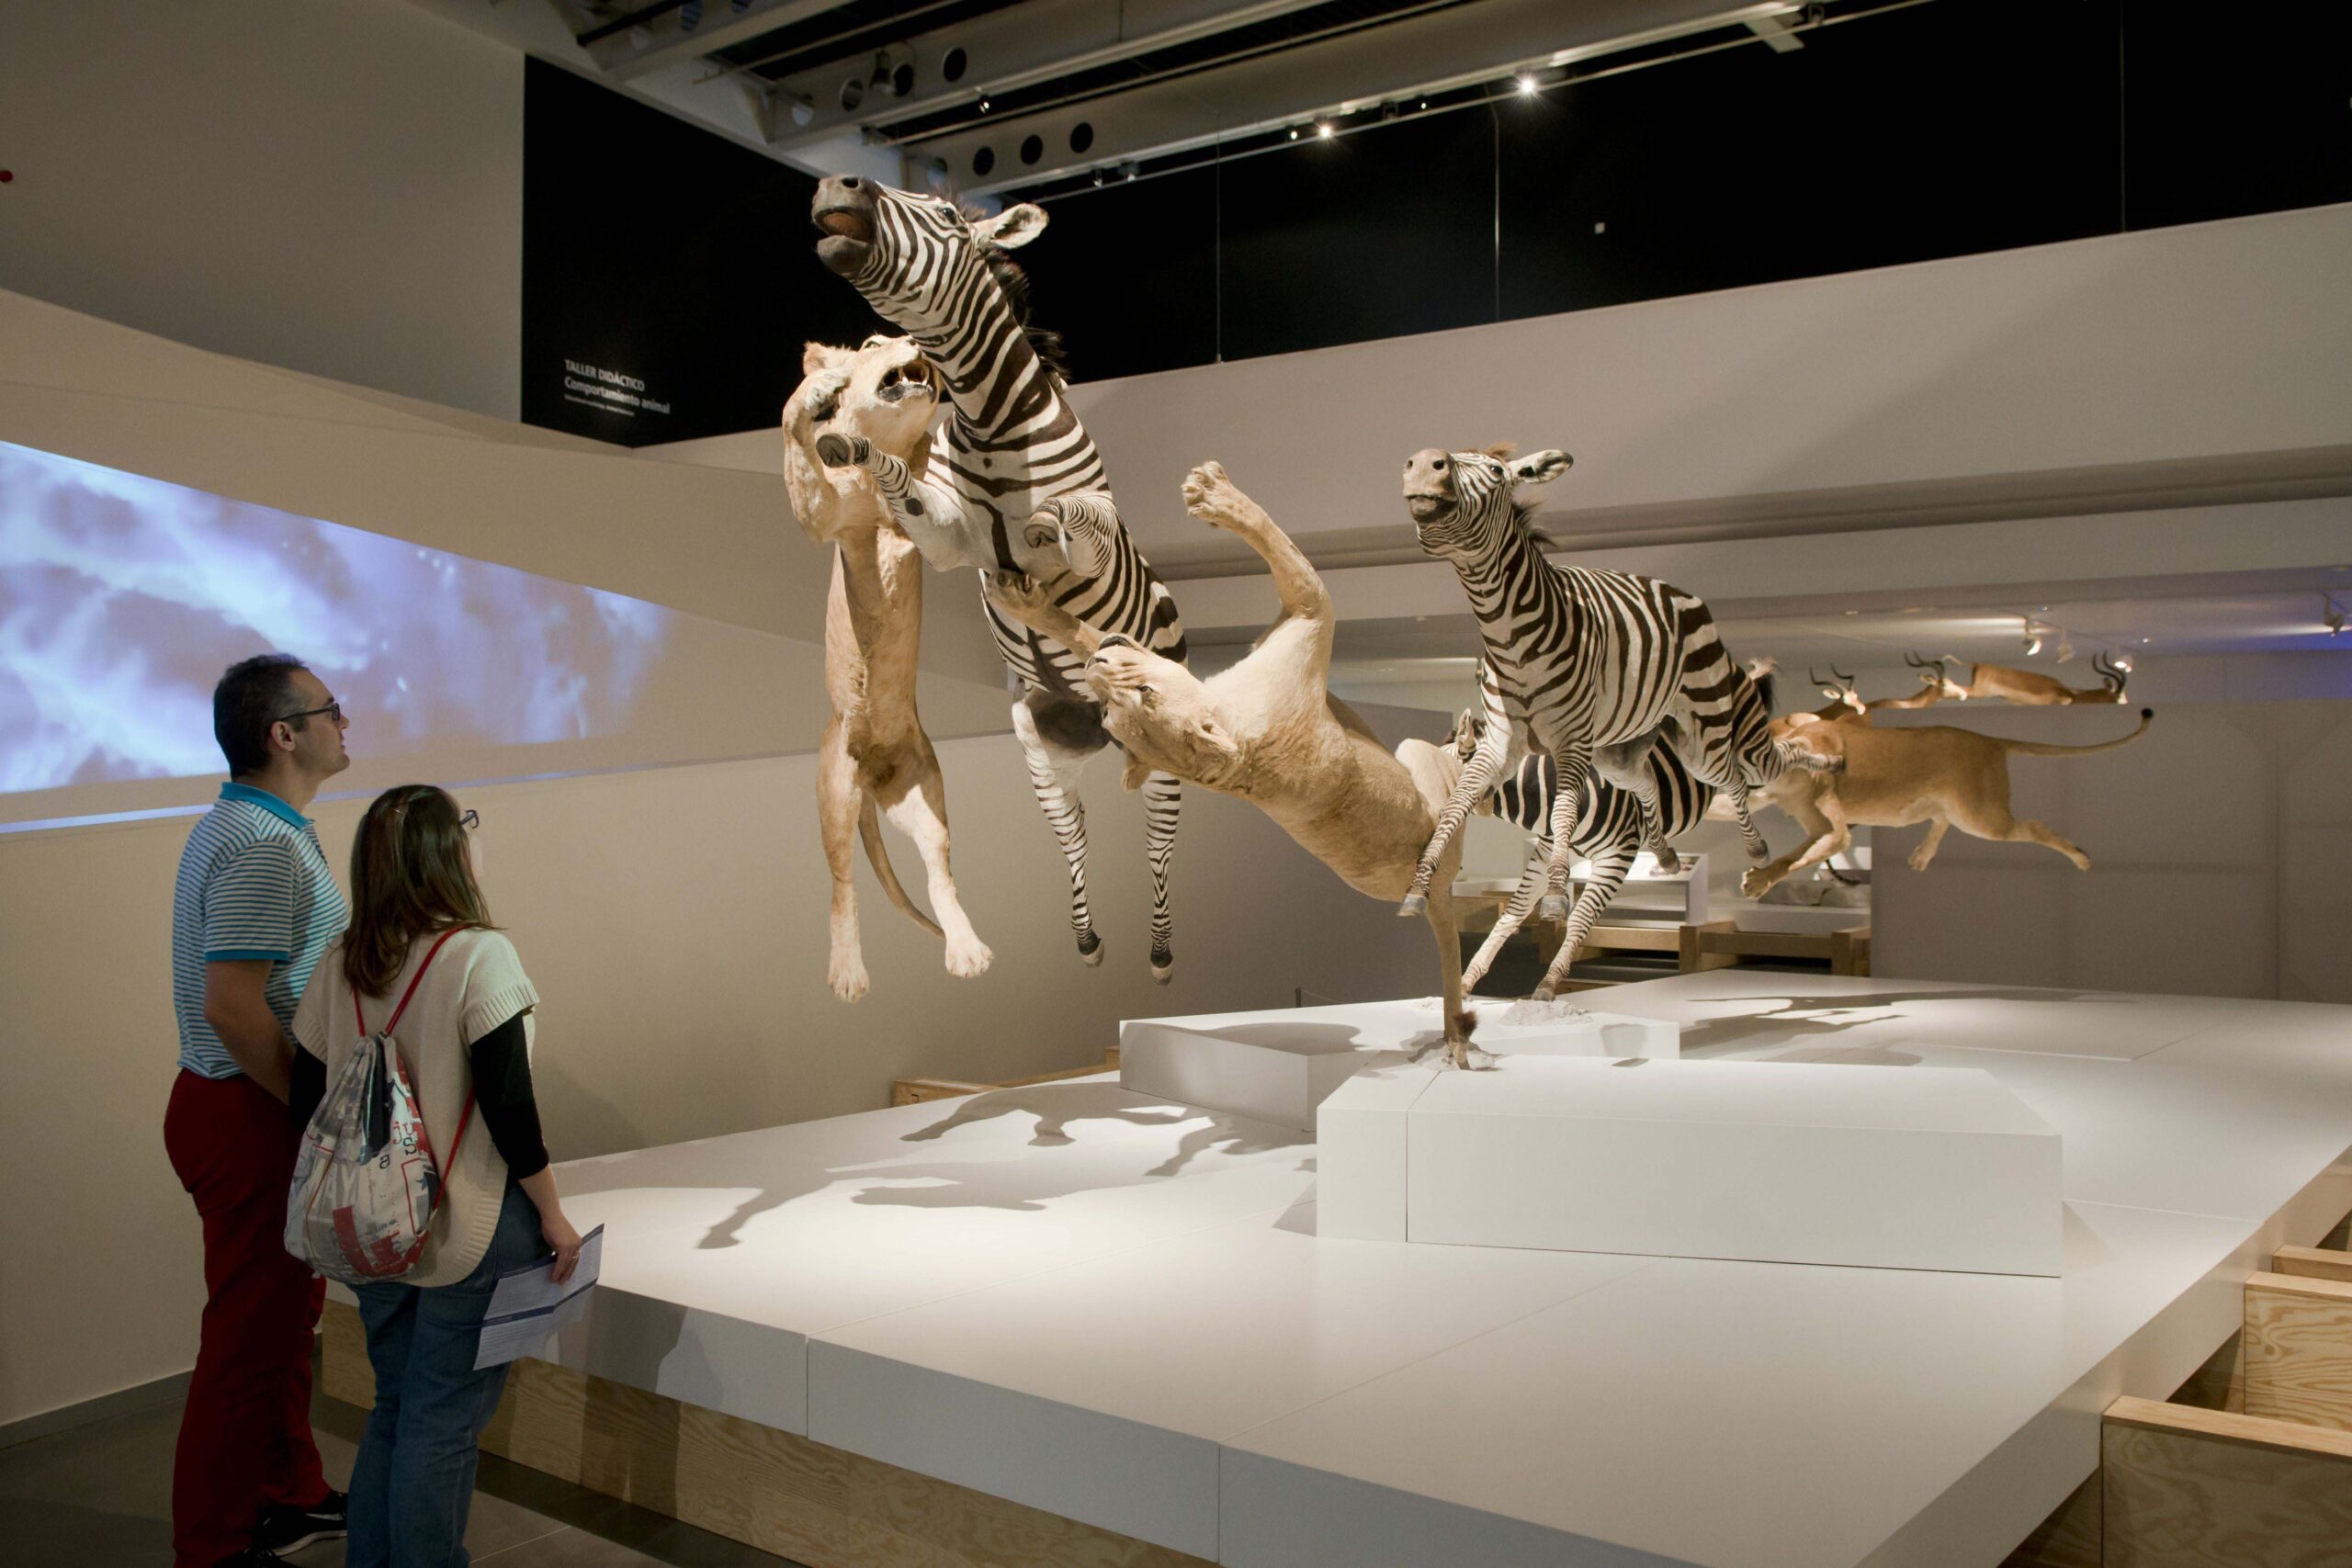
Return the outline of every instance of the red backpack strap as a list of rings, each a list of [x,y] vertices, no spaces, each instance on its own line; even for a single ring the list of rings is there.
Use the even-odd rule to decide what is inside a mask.
[[[388,1035],[395,1029],[427,967],[447,942],[464,927],[452,927],[440,936],[419,965],[382,1032]],[[358,993],[356,988],[351,993],[360,1036],[364,1039],[369,1032],[365,1023]]]

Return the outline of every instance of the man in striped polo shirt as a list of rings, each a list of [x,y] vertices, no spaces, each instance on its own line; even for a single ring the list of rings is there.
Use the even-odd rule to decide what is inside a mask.
[[[181,858],[173,904],[173,979],[180,1061],[164,1126],[166,1150],[202,1221],[208,1299],[175,1456],[173,1506],[176,1568],[277,1562],[276,1553],[343,1530],[344,1501],[324,1481],[309,1422],[311,1342],[324,1285],[283,1247],[284,1217],[300,1134],[284,1106],[292,1056],[288,1027],[314,963],[347,923],[348,909],[305,809],[325,780],[348,765],[341,708],[316,676],[292,657],[271,653],[232,665],[214,691],[214,732],[229,764],[230,781],[192,832]]]

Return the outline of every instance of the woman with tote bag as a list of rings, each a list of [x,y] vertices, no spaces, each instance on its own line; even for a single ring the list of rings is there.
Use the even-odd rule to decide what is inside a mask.
[[[498,1404],[506,1367],[473,1370],[481,1325],[497,1278],[555,1253],[557,1279],[570,1278],[582,1240],[563,1213],[543,1143],[528,1064],[536,994],[509,940],[492,926],[474,874],[469,835],[478,818],[435,786],[410,784],[385,792],[368,807],[351,852],[351,926],[317,964],[291,1023],[297,1043],[290,1110],[305,1124],[356,1049],[375,1031],[391,1035],[424,1124],[418,1140],[435,1162],[435,1206],[421,1251],[393,1276],[356,1286],[377,1389],[350,1483],[348,1568],[461,1568],[469,1561],[462,1543],[474,1487],[480,1435]]]

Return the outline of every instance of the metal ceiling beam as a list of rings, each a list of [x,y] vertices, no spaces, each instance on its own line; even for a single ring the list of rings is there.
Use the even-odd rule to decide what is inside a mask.
[[[780,114],[780,150],[839,135],[847,127],[890,122],[1174,46],[1307,7],[1319,0],[1261,0],[1238,5],[1232,0],[1032,0],[1020,6],[909,39],[917,85],[906,98],[869,96],[854,111],[841,108],[840,87],[846,75],[864,76],[864,59],[836,62],[779,79],[777,89],[786,99],[810,106],[806,124]],[[942,62],[953,49],[963,49],[968,62],[962,78],[951,85],[942,74]]]
[[[1720,0],[1486,0],[1480,5],[1441,11],[987,125],[911,140],[903,151],[945,160],[949,175],[975,193],[1029,184],[1117,160],[1162,153],[1304,119],[1318,112],[1353,109],[1426,90],[1506,74],[1517,67],[1566,64],[1600,53],[1799,9],[1784,0],[1728,6]],[[975,180],[972,155],[985,145],[995,153],[991,179]],[[1082,121],[1091,127],[1091,143],[1082,157],[1070,152],[1070,130]],[[1016,149],[1034,133],[1046,150],[1035,164],[1021,164]]]
[[[706,0],[702,24],[690,31],[684,28],[682,12],[674,9],[629,29],[585,46],[600,71],[611,81],[625,82],[748,41],[772,30],[836,7],[842,0],[752,0],[739,16],[733,10],[732,0]]]

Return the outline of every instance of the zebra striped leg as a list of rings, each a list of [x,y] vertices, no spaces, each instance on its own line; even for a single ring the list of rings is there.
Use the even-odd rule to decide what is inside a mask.
[[[1537,910],[1538,919],[1566,922],[1568,916],[1567,890],[1578,807],[1590,761],[1589,746],[1579,741],[1555,750],[1555,789],[1549,835],[1553,849],[1547,867],[1547,886]]]
[[[1723,788],[1723,793],[1729,798],[1748,856],[1752,862],[1761,864],[1771,859],[1769,847],[1753,820],[1748,801],[1748,789],[1744,782],[1736,780]]]
[[[1165,986],[1170,980],[1172,966],[1172,919],[1168,883],[1182,803],[1182,782],[1172,775],[1154,771],[1144,784],[1148,858],[1152,887],[1150,970],[1155,981]]]
[[[1523,924],[1535,905],[1544,876],[1541,868],[1532,864],[1526,868],[1517,887],[1485,942],[1463,973],[1462,986],[1465,993],[1473,990],[1491,967],[1506,942]]]
[[[1653,853],[1660,873],[1670,875],[1680,869],[1680,858],[1668,842],[1664,825],[1664,815],[1655,773],[1645,765],[1635,769],[1630,782],[1640,804],[1643,842]]]
[[[1041,737],[1033,712],[1025,701],[1014,703],[1012,712],[1015,734],[1022,747],[1035,796],[1067,862],[1071,886],[1071,923],[1080,954],[1090,967],[1102,963],[1102,942],[1092,926],[1087,893],[1085,869],[1087,848],[1084,805],[1076,789],[1076,780],[1089,755],[1055,745]]]
[[[1396,911],[1400,917],[1419,917],[1427,915],[1429,890],[1438,866],[1469,814],[1486,795],[1499,775],[1510,739],[1507,724],[1488,723],[1481,728],[1478,740],[1437,818],[1435,831],[1422,852],[1408,893]]]
[[[1578,897],[1557,955],[1534,993],[1537,999],[1553,999],[1566,981],[1577,952],[1584,945],[1602,912],[1623,886],[1640,845],[1620,841],[1593,857],[1593,876]]]

